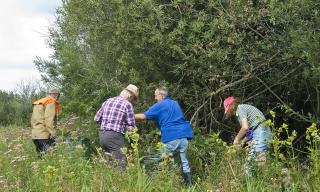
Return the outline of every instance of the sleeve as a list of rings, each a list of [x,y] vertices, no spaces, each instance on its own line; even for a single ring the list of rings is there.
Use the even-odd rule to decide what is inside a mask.
[[[132,131],[136,126],[134,115],[134,110],[132,105],[130,104],[129,103],[126,107],[126,115],[127,129],[128,131]]]
[[[144,112],[144,114],[147,118],[149,120],[157,120],[157,119],[159,115],[159,107],[160,109],[159,103],[157,103],[155,104],[148,109],[148,110]]]
[[[46,105],[45,110],[45,124],[46,128],[50,134],[51,137],[56,137],[56,131],[55,122],[56,114],[55,109],[55,105],[54,103],[50,103]]]
[[[100,109],[99,109],[95,115],[94,120],[96,122],[101,123],[102,119],[103,111],[103,105],[105,104],[103,104]]]
[[[242,127],[242,121],[243,119],[247,119],[248,114],[247,111],[240,107],[239,107],[236,112],[237,113],[237,117],[240,124]]]

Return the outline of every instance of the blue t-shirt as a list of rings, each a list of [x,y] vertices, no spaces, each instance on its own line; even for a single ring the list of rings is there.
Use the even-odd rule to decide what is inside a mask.
[[[190,139],[193,138],[193,134],[192,129],[190,122],[185,119],[183,115],[182,111],[178,103],[168,97],[165,97],[162,101],[158,102],[149,108],[144,114],[147,118],[147,119],[156,121],[157,125],[160,127],[161,131],[161,141],[164,143],[175,140],[175,139],[186,138]]]

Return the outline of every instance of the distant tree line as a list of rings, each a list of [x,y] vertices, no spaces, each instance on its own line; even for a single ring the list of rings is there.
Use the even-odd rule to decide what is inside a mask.
[[[13,125],[17,125],[26,127],[30,126],[30,119],[32,111],[32,102],[41,97],[45,95],[45,90],[42,86],[40,82],[28,80],[21,80],[15,87],[14,91],[6,91],[0,90],[0,126]]]

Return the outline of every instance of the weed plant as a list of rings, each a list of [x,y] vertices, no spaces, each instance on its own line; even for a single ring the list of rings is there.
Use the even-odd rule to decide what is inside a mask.
[[[278,128],[273,126],[273,120],[267,121],[268,125],[272,127],[273,133],[272,149],[266,164],[258,168],[254,177],[246,177],[243,170],[246,154],[245,150],[235,147],[228,147],[227,143],[221,140],[218,133],[212,133],[206,136],[199,134],[190,142],[188,154],[192,171],[193,186],[188,188],[183,185],[180,166],[178,161],[174,161],[169,157],[165,158],[157,164],[155,168],[150,169],[143,164],[142,157],[146,154],[145,149],[151,148],[155,150],[162,146],[143,142],[139,133],[138,129],[126,136],[129,145],[122,150],[127,154],[128,164],[126,170],[122,171],[111,165],[107,164],[97,140],[98,129],[96,125],[79,120],[75,118],[72,123],[63,122],[60,126],[59,136],[55,147],[45,154],[37,155],[30,134],[30,128],[11,126],[0,128],[0,191],[61,191],[65,192],[72,191],[122,191],[127,192],[154,191],[203,191],[207,192],[252,191],[320,191],[320,184],[319,135],[316,124],[312,124],[306,131],[307,148],[310,154],[310,161],[303,165],[299,162],[293,149],[292,142],[296,136],[294,132],[289,133],[286,124]],[[287,135],[284,140],[281,134]]]

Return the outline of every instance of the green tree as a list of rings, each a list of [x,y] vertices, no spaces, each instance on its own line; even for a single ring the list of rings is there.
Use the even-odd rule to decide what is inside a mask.
[[[313,114],[302,121],[317,121],[320,113],[319,77],[320,21],[319,17],[320,3],[315,0],[251,0],[245,1],[211,0],[207,1],[201,0],[156,0],[126,1],[112,0],[108,1],[98,0],[71,0],[63,2],[63,6],[57,11],[56,25],[50,29],[49,43],[54,50],[51,61],[38,58],[35,62],[39,70],[44,73],[44,80],[59,85],[65,94],[65,109],[85,115],[95,111],[104,98],[117,94],[127,83],[134,83],[141,87],[141,96],[136,110],[144,110],[153,102],[150,95],[156,84],[166,84],[171,88],[173,97],[179,99],[189,118],[204,131],[219,130],[226,129],[221,125],[222,115],[222,99],[229,95],[235,95],[247,102],[251,102],[263,109],[267,109],[269,102],[272,107],[278,104],[286,105],[292,111],[301,112],[303,117],[308,113]]]

